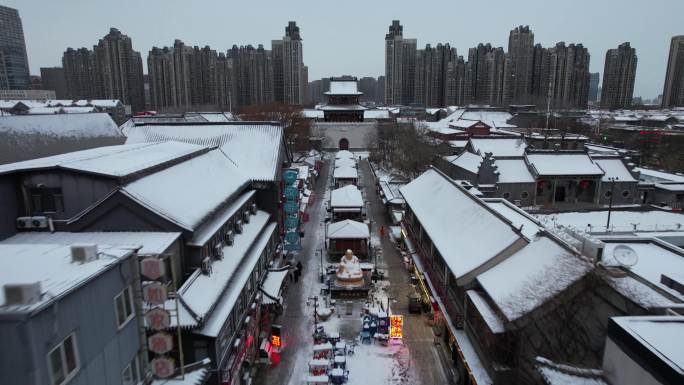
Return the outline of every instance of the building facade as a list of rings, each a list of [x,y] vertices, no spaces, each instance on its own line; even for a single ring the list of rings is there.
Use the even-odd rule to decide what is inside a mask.
[[[508,45],[507,70],[504,82],[504,105],[513,104],[529,103],[532,88],[532,84],[534,57],[534,35],[528,26],[520,26],[510,31]]]
[[[662,105],[664,108],[668,108],[680,106],[684,106],[684,35],[674,36],[671,41],[665,80]]]
[[[414,102],[415,96],[416,55],[417,39],[405,39],[403,36],[403,27],[398,20],[393,20],[385,37],[385,103],[389,105],[410,104]]]
[[[630,46],[630,42],[625,42],[616,49],[609,49],[606,54],[602,90],[601,107],[613,109],[625,109],[631,106],[633,94],[637,62],[636,50]]]
[[[589,102],[596,102],[599,100],[598,95],[599,95],[599,91],[600,73],[596,72],[598,73],[590,73],[589,97]]]
[[[17,10],[10,7],[0,6],[0,30],[2,33],[0,37],[0,89],[23,90],[30,89],[31,84],[25,40],[23,32],[23,28],[21,19]]]
[[[96,92],[95,83],[96,71],[93,52],[85,48],[74,49],[69,47],[64,53],[62,58],[66,87],[67,98],[72,100],[81,99],[92,99],[97,97],[98,93]]]
[[[303,60],[303,46],[299,28],[294,21],[290,21],[285,29],[285,36],[280,40],[272,40],[273,62],[273,73],[274,97],[275,101],[291,104],[300,105],[303,103],[303,88],[302,75],[304,67]]]
[[[40,69],[43,88],[47,90],[53,90],[55,93],[57,99],[67,99],[66,80],[64,70],[62,67],[54,67],[44,68],[44,67]]]

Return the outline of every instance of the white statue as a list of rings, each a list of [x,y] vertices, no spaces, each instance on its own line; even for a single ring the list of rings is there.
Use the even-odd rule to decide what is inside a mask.
[[[336,275],[338,284],[347,285],[363,285],[363,274],[359,260],[349,248],[339,262],[338,270]]]

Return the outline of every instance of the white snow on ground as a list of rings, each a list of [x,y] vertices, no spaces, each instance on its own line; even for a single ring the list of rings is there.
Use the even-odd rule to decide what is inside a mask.
[[[617,211],[613,210],[611,214],[611,227],[612,231],[647,231],[670,230],[681,228],[684,223],[684,214],[656,210],[643,212],[635,211]],[[608,210],[601,211],[581,212],[571,212],[543,215],[535,215],[539,220],[547,226],[555,224],[574,227],[578,229],[590,232],[599,231],[604,231],[607,220]],[[593,226],[593,230],[589,231],[588,225]]]

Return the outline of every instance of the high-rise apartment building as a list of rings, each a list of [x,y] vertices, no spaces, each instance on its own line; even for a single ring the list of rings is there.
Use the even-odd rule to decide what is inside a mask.
[[[140,53],[132,49],[132,40],[127,35],[123,34],[116,28],[111,28],[109,33],[99,41],[97,45],[93,47],[96,71],[96,88],[101,98],[121,100],[125,104],[130,104],[133,111],[140,111],[144,109],[144,85],[142,59]]]
[[[76,49],[68,48],[64,53],[62,58],[68,97],[74,99],[118,99],[124,104],[131,105],[132,111],[142,111],[145,107],[145,97],[142,58],[139,52],[133,50],[131,38],[112,27],[109,33],[98,42],[91,51],[86,48]]]
[[[632,101],[637,63],[636,50],[630,46],[629,41],[619,45],[617,49],[609,49],[606,54],[602,87],[601,107],[613,109],[629,108]]]
[[[440,43],[434,48],[429,44],[422,50],[417,51],[415,71],[415,97],[414,102],[427,107],[443,107],[447,105],[447,80],[449,65],[457,56],[455,48],[451,48],[448,43],[444,45]]]
[[[29,71],[28,61],[22,23],[18,10],[0,5],[0,89],[21,90],[27,90],[31,88],[31,81]]]
[[[555,108],[587,108],[588,103],[589,83],[590,78],[589,71],[590,56],[587,49],[581,44],[571,44],[567,45],[563,42],[558,42],[555,47],[548,49],[549,61],[548,71],[551,100],[551,105]]]
[[[489,44],[480,44],[476,47],[469,49],[468,62],[465,69],[465,87],[466,103],[484,104],[493,105],[501,105],[503,102],[503,83],[504,77],[505,55],[504,51],[502,47],[493,47]]]
[[[363,77],[358,80],[358,90],[364,94],[360,98],[361,101],[370,102],[377,102],[377,92],[378,88],[377,83],[377,79],[373,77]]]
[[[447,73],[447,81],[446,90],[447,94],[446,99],[446,105],[450,106],[454,105],[459,106],[464,106],[466,103],[466,77],[465,79],[466,64],[462,56],[458,56],[448,64]]]
[[[403,36],[403,28],[398,20],[394,20],[390,26],[389,31],[385,37],[385,102],[390,105],[395,104],[410,104],[414,102],[415,98],[416,57],[417,39],[405,39]]]
[[[510,31],[508,46],[508,50],[505,66],[506,70],[504,82],[503,99],[503,104],[520,103],[527,103],[531,100],[534,61],[534,35],[528,26],[520,26]]]
[[[66,88],[66,82],[64,69],[60,67],[52,67],[46,68],[44,67],[40,69],[43,89],[48,90],[54,90],[57,99],[66,99],[68,96]]]
[[[99,92],[96,92],[96,70],[93,52],[85,48],[75,49],[69,48],[63,53],[62,63],[65,78],[67,99],[94,99],[99,97]]]
[[[258,104],[266,104],[274,101],[274,82],[275,78],[274,73],[276,66],[272,58],[272,52],[264,49],[263,45],[260,45],[255,49],[252,45],[238,47],[234,45],[228,53],[228,58],[232,60],[233,64],[233,79],[237,93],[234,98],[236,106],[243,107]]]
[[[679,107],[684,106],[684,35],[672,37],[670,47],[663,94],[662,104],[664,108]]]
[[[589,102],[597,102],[598,100],[598,95],[600,79],[600,73],[596,72],[598,73],[590,73],[589,97]]]
[[[303,91],[302,74],[304,65],[303,62],[303,46],[299,28],[294,21],[290,21],[285,29],[285,35],[282,40],[272,40],[273,77],[274,95],[275,100],[281,102],[289,104],[303,104]]]

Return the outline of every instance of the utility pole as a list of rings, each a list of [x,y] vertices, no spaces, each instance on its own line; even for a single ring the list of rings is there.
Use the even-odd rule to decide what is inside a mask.
[[[611,188],[610,192],[611,192],[609,200],[608,216],[607,220],[606,231],[609,231],[610,225],[612,207],[614,191],[614,185],[618,177],[609,177],[608,179],[610,180],[611,184]]]
[[[314,302],[314,308],[313,312],[314,318],[314,335],[316,335],[317,331],[317,311],[318,303],[317,305],[318,297],[319,296],[313,296],[315,297],[310,297],[307,299],[315,301]]]

